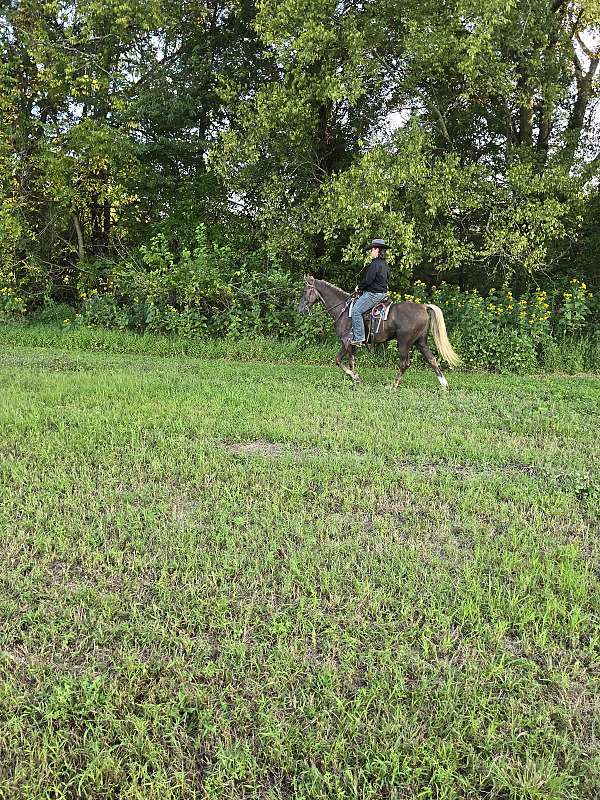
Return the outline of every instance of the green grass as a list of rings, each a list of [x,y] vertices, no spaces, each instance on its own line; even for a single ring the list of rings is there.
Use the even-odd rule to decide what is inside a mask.
[[[266,337],[226,338],[162,336],[119,331],[93,326],[65,326],[55,321],[34,319],[0,324],[0,347],[49,347],[71,352],[92,352],[117,353],[163,356],[185,356],[208,359],[225,359],[248,362],[291,363],[328,365],[333,363],[338,347],[337,340],[313,343],[300,339],[279,339]],[[596,337],[584,336],[577,338],[573,337],[549,343],[540,355],[536,373],[580,374],[600,374],[600,344]],[[378,347],[375,353],[369,356],[369,363],[391,367],[397,363],[397,351],[394,342],[386,347]],[[421,356],[415,351],[413,355],[413,369],[425,368]],[[499,366],[499,371],[506,371],[506,362]]]
[[[598,379],[448,374],[452,392],[443,396],[432,373],[409,370],[399,392],[389,390],[393,370],[363,368],[364,385],[354,391],[335,368],[73,351],[31,347],[26,337],[0,353],[0,543],[0,796],[8,798],[228,798],[532,798],[596,798],[600,791],[600,677],[598,500]]]
[[[49,347],[71,352],[94,352],[135,354],[161,356],[183,356],[219,359],[224,358],[246,361],[266,360],[275,363],[310,363],[327,364],[333,362],[337,350],[335,341],[321,344],[314,344],[292,339],[285,340],[265,337],[243,338],[223,338],[162,336],[110,330],[106,328],[85,326],[73,327],[44,322],[16,322],[0,325],[0,347]],[[380,352],[377,358],[393,362],[395,354]]]

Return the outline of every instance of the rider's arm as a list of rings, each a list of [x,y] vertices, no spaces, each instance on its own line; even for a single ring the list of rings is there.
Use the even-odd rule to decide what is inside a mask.
[[[358,287],[360,290],[364,290],[366,288],[372,283],[377,273],[378,265],[374,259],[369,266],[363,280],[359,282]]]

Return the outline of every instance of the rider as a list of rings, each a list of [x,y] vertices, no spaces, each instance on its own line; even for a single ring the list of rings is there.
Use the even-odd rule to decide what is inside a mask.
[[[355,288],[355,292],[360,292],[360,296],[355,300],[352,312],[352,338],[350,344],[356,346],[362,346],[365,341],[365,332],[363,314],[383,300],[387,293],[389,268],[385,260],[386,242],[380,239],[374,239],[365,249],[370,251],[372,260],[364,277]]]

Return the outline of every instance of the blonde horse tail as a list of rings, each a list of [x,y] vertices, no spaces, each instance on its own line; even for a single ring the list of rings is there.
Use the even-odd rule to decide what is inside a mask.
[[[431,313],[430,318],[431,324],[431,328],[437,349],[441,357],[451,366],[458,366],[461,362],[459,357],[452,347],[448,338],[444,318],[442,311],[438,306],[431,304],[425,304],[425,306]]]

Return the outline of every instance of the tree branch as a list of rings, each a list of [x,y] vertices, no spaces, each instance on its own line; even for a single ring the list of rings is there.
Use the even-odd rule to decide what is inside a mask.
[[[588,58],[592,61],[600,57],[600,50],[595,53],[589,49],[589,48],[581,38],[580,34],[578,31],[575,35],[576,40],[583,51]]]
[[[438,122],[438,126],[442,135],[448,144],[452,144],[447,128],[444,118],[437,106],[431,102],[427,104],[427,106],[434,116]]]
[[[583,78],[583,68],[578,56],[573,47],[572,56],[573,64],[574,64],[576,79],[579,86]]]

